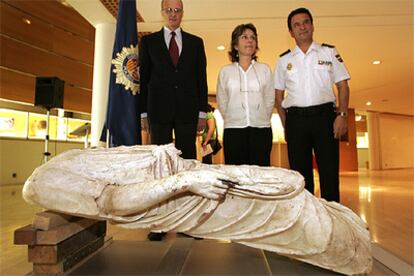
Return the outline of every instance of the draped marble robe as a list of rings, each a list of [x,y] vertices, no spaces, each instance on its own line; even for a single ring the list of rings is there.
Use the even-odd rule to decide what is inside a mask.
[[[120,226],[128,228],[146,228],[154,232],[182,232],[195,237],[229,240],[249,246],[270,251],[344,274],[354,274],[369,273],[372,267],[370,236],[367,226],[358,216],[345,206],[317,198],[304,189],[304,178],[295,171],[272,167],[217,165],[207,165],[194,160],[187,160],[179,157],[179,151],[171,144],[162,146],[151,145],[126,147],[71,150],[57,156],[35,170],[25,183],[23,190],[23,197],[27,202],[39,205],[50,210],[96,219],[105,219]]]

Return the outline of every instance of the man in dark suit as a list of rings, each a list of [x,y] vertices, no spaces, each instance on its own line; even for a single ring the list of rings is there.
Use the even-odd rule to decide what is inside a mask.
[[[206,122],[207,99],[206,58],[202,39],[183,31],[180,26],[183,15],[183,4],[181,0],[161,0],[161,12],[166,25],[159,31],[143,37],[141,41],[139,53],[140,92],[141,123],[142,129],[150,131],[151,143],[159,145],[171,143],[173,139],[174,130],[176,148],[182,151],[182,158],[196,159],[196,148],[195,144],[197,132],[204,129]],[[149,233],[148,240],[160,240],[164,237],[165,233]]]
[[[180,26],[183,15],[183,4],[181,0],[163,0],[161,3],[162,15],[165,21],[165,26],[159,31],[143,37],[141,42],[139,54],[140,67],[141,123],[143,129],[148,129],[151,137],[151,143],[159,145],[173,142],[172,132],[174,131],[176,148],[182,151],[182,158],[196,159],[196,148],[195,144],[197,131],[202,131],[206,123],[207,94],[206,65],[206,58],[202,39],[183,31]]]

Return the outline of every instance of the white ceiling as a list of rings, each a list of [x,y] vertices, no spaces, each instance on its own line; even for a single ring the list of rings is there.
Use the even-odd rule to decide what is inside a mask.
[[[229,62],[226,50],[220,52],[215,48],[220,45],[229,46],[231,32],[237,24],[252,22],[258,29],[260,51],[258,55],[260,61],[268,64],[273,68],[280,53],[294,46],[294,41],[288,33],[286,19],[290,11],[298,7],[307,7],[313,13],[315,29],[314,40],[331,44],[336,46],[351,74],[351,93],[350,106],[360,111],[375,111],[414,115],[414,0],[317,0],[309,1],[273,0],[183,0],[185,12],[182,25],[183,29],[204,39],[208,63],[208,81],[210,94],[215,94],[216,80],[220,67]],[[162,26],[159,0],[137,0],[137,9],[146,22],[137,24],[139,31],[150,32],[158,31]],[[102,5],[98,0],[66,0],[87,18],[103,18],[109,16],[95,6]],[[382,60],[382,65],[372,65],[372,60]],[[89,8],[84,8],[79,2],[88,3]],[[366,106],[367,101],[373,102],[371,106]],[[92,24],[96,24],[96,20],[89,20]]]

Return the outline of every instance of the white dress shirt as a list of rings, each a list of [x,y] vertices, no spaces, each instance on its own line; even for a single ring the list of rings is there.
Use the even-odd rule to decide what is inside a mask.
[[[174,31],[175,33],[175,39],[179,50],[179,54],[181,55],[183,42],[182,44],[182,38],[181,27],[179,27]],[[168,50],[169,48],[170,43],[171,37],[172,39],[171,32],[172,32],[168,27],[164,26],[164,39]]]
[[[224,128],[264,127],[271,127],[271,118],[275,99],[273,79],[270,67],[266,64],[260,63],[253,60],[249,68],[245,71],[241,68],[237,62],[222,67],[219,74],[216,93],[218,106],[220,112],[224,120]]]
[[[318,105],[330,102],[335,102],[336,99],[333,88],[333,84],[341,81],[350,79],[350,76],[341,58],[333,46],[323,46],[317,43],[313,42],[309,48],[306,54],[297,46],[291,51],[281,56],[275,67],[274,78],[275,89],[280,90],[286,90],[286,94],[282,103],[282,108],[287,108],[292,106],[303,107]]]

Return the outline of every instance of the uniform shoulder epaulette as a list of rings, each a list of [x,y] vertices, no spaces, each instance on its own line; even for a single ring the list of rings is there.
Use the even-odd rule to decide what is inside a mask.
[[[326,43],[322,43],[321,46],[332,48],[336,48],[334,47],[336,46],[332,45]]]
[[[291,52],[289,48],[288,50],[284,52],[281,54],[280,53],[280,57],[281,57]]]

